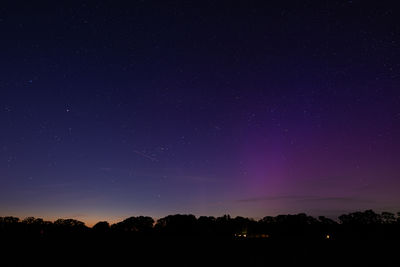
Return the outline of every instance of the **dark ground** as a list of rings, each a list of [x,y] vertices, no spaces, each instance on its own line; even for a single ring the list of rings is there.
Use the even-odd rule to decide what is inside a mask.
[[[111,237],[107,238],[76,238],[71,236],[61,238],[37,240],[28,239],[2,240],[2,261],[1,266],[49,266],[65,265],[72,266],[95,266],[99,265],[118,266],[186,266],[198,265],[203,266],[300,266],[399,266],[398,252],[399,248],[399,243],[389,241],[357,240],[324,240],[317,242],[313,242],[290,240],[264,240],[250,239],[236,240],[201,238],[177,237],[128,239]]]

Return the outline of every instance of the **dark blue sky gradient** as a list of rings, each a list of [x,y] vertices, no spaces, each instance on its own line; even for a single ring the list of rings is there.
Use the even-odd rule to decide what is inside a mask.
[[[356,1],[243,1],[239,4],[228,1],[131,1],[127,4],[108,1],[71,3],[64,1],[39,5],[33,1],[20,4],[7,1],[0,7],[1,57],[0,89],[0,214],[24,217],[29,215],[46,218],[71,217],[90,223],[100,219],[113,221],[133,215],[149,215],[156,218],[175,213],[218,216],[226,213],[257,218],[282,213],[306,212],[313,215],[335,216],[344,212],[368,208],[393,211],[400,211],[400,91],[400,29],[394,1]]]

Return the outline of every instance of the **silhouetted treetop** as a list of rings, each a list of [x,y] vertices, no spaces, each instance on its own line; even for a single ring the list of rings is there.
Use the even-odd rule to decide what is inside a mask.
[[[381,215],[382,223],[387,224],[392,224],[396,222],[396,219],[395,214],[388,212],[382,212]]]
[[[318,219],[319,220],[321,224],[328,225],[333,225],[337,224],[337,222],[329,218],[327,218],[324,216],[319,216]]]
[[[8,217],[0,217],[0,222],[6,224],[15,224],[19,222],[20,220],[19,218],[11,216],[6,216]]]
[[[382,219],[381,215],[378,214],[371,210],[367,210],[363,212],[355,212],[339,216],[339,219],[342,224],[358,224],[362,225],[367,224],[378,224],[382,223]]]
[[[41,218],[28,217],[23,220],[22,221],[23,224],[34,225],[41,225],[45,223],[43,219]]]
[[[140,216],[138,217],[132,217],[128,218],[121,222],[117,223],[113,225],[112,226],[113,229],[121,231],[136,232],[147,232],[153,229],[154,220],[150,217],[146,216]]]
[[[57,226],[65,228],[86,228],[85,223],[74,219],[59,219],[54,222],[55,227],[56,226]]]

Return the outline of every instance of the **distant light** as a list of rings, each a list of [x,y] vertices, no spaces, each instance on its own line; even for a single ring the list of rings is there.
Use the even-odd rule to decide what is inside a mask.
[[[326,239],[330,239],[330,235],[328,235],[330,234],[326,235]]]

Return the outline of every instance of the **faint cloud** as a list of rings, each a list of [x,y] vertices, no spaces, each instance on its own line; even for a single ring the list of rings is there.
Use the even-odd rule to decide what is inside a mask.
[[[300,198],[304,198],[305,197],[297,196],[264,196],[262,197],[257,197],[241,199],[237,200],[237,202],[259,202],[268,201],[283,200],[287,199],[291,200],[295,200]]]
[[[365,203],[369,203],[373,202],[373,201],[366,199],[350,197],[335,197],[337,196],[329,197],[316,196],[308,195],[303,196],[295,195],[284,195],[282,196],[267,196],[251,198],[240,199],[235,202],[239,202],[245,203],[254,202],[274,201],[283,200],[293,201],[314,202],[332,202],[353,203],[357,203],[361,202]]]

